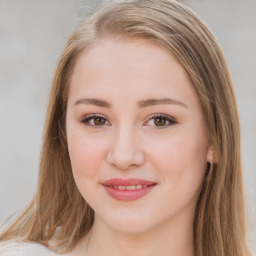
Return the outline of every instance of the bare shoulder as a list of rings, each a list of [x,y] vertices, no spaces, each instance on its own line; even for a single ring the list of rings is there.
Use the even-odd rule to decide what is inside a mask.
[[[0,245],[0,255],[3,256],[36,256],[34,255],[41,256],[55,256],[56,254],[48,249],[44,246],[40,244],[34,243],[28,243],[24,242],[24,243],[12,241],[8,241],[4,242],[1,242]]]

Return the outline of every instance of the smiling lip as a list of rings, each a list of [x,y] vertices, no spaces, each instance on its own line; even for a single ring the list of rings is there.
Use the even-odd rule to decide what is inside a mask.
[[[156,185],[156,183],[151,181],[144,180],[138,179],[122,179],[114,178],[116,179],[111,179],[104,182],[102,184],[106,190],[109,195],[115,199],[124,201],[135,200],[145,195],[153,189]]]

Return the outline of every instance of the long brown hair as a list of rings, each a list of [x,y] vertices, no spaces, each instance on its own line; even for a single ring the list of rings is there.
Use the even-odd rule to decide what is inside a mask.
[[[16,238],[23,240],[38,242],[57,252],[62,253],[70,251],[77,243],[90,229],[93,223],[94,213],[79,192],[73,179],[65,132],[65,120],[70,77],[77,58],[81,52],[88,49],[94,42],[103,38],[111,38],[130,39],[138,37],[155,42],[163,46],[172,53],[187,72],[197,94],[201,105],[211,144],[215,151],[218,159],[217,163],[212,163],[205,176],[197,206],[194,224],[194,244],[196,256],[250,256],[246,241],[246,233],[240,147],[240,129],[236,102],[231,77],[225,59],[216,39],[204,23],[189,9],[176,1],[168,0],[129,0],[114,2],[99,10],[86,19],[71,35],[61,56],[54,76],[47,113],[40,165],[38,188],[36,195],[22,215],[0,235],[0,241]]]

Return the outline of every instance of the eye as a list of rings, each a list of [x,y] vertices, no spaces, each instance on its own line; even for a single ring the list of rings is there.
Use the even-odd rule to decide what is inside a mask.
[[[149,116],[148,120],[145,125],[154,126],[158,128],[164,128],[166,127],[177,123],[175,120],[167,115],[161,114],[156,114]],[[96,128],[107,125],[110,125],[109,121],[104,117],[100,115],[96,115],[95,114],[87,116],[85,118],[80,121],[84,124],[84,125],[94,127]]]
[[[156,114],[149,116],[148,121],[146,123],[147,125],[154,126],[161,129],[162,128],[164,128],[168,126],[173,125],[177,123],[174,118],[171,118],[170,116],[162,114]]]
[[[109,125],[109,123],[106,118],[100,115],[90,115],[88,116],[87,116],[83,119],[80,121],[84,124],[88,126],[96,127],[100,127],[105,125]]]

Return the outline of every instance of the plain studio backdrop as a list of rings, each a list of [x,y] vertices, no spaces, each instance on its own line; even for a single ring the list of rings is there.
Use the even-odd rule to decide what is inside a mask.
[[[55,67],[67,37],[79,23],[92,9],[107,2],[94,0],[89,1],[73,0],[0,0],[0,224],[9,216],[25,207],[35,193],[36,189],[41,142],[49,90]],[[230,68],[234,83],[237,96],[242,129],[242,150],[246,192],[248,196],[248,209],[251,228],[249,243],[254,253],[256,253],[256,168],[256,36],[256,0],[184,0],[183,2],[189,6],[205,20],[217,37],[222,47]]]

